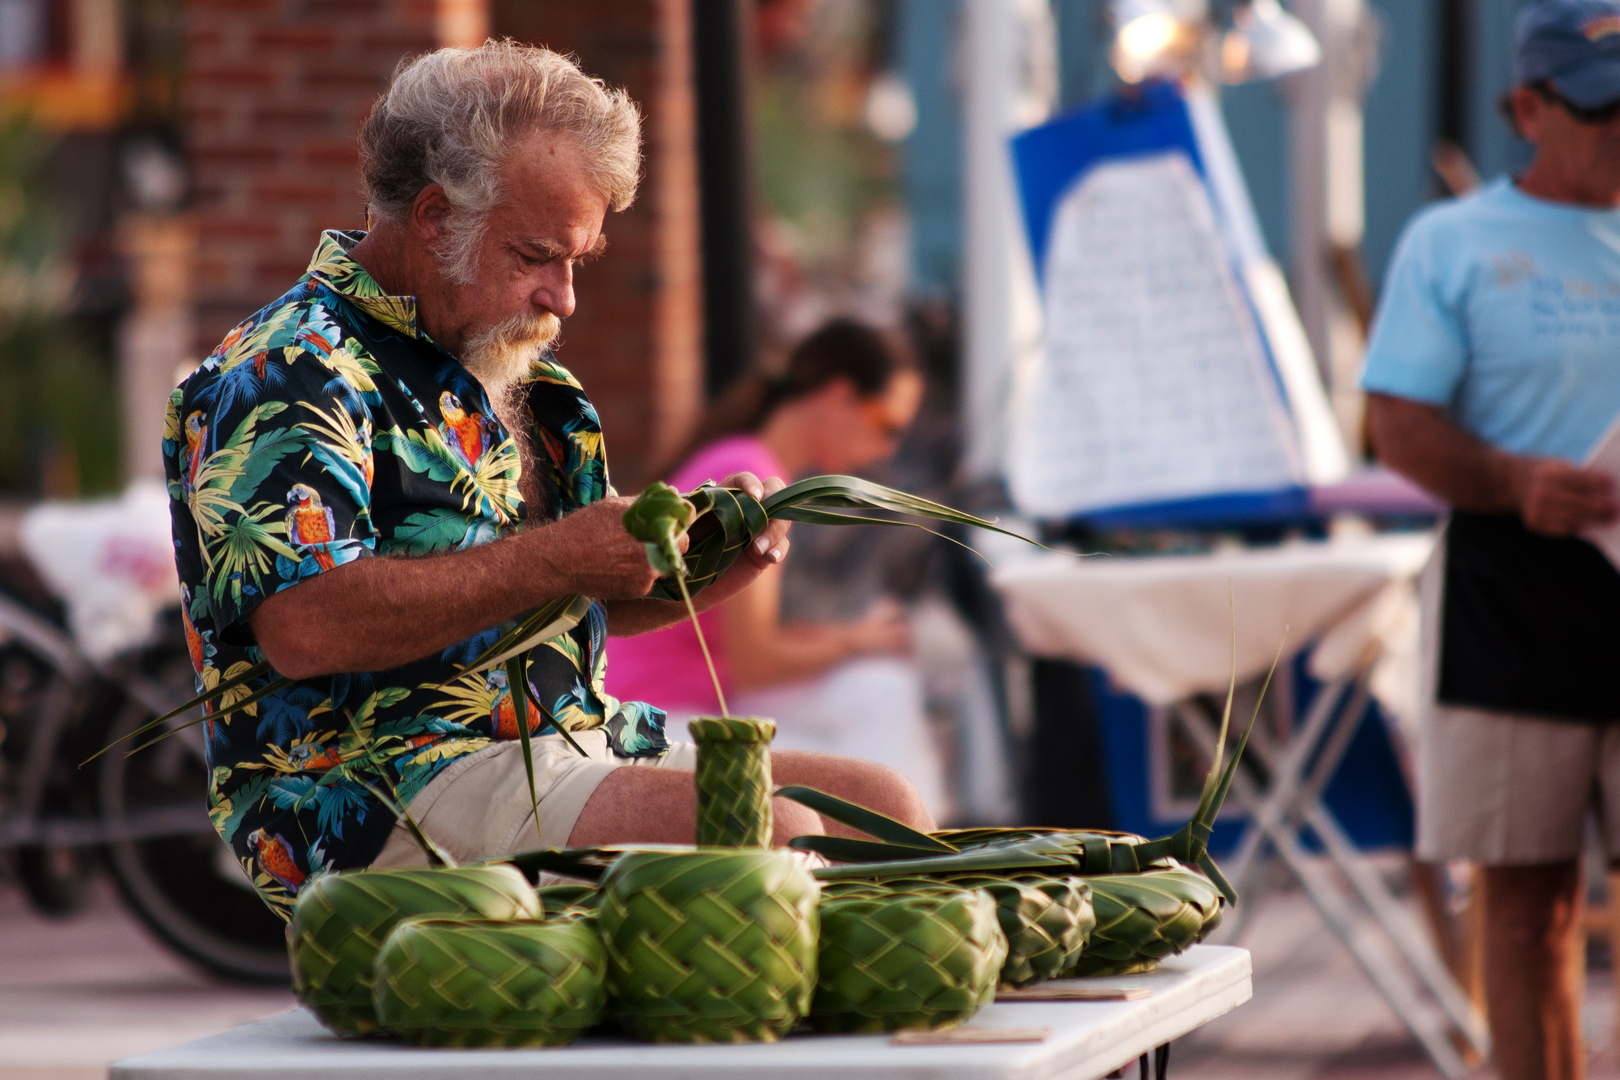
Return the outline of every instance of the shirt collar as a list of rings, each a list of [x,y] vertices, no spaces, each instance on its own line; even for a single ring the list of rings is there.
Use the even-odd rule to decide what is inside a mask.
[[[363,266],[350,257],[349,251],[366,236],[364,231],[324,230],[306,272],[307,277],[327,287],[373,318],[413,338],[421,335],[417,327],[417,307],[415,297],[388,295]]]

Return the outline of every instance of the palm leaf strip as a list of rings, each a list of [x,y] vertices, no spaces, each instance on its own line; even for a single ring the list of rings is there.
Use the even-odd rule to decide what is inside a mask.
[[[877,838],[871,841],[841,837],[808,835],[790,841],[793,848],[812,851],[845,865],[817,868],[813,873],[824,881],[901,875],[961,873],[974,870],[1069,865],[1071,871],[1089,875],[1137,873],[1164,865],[1166,858],[1196,866],[1206,874],[1229,903],[1237,904],[1237,895],[1208,852],[1207,844],[1282,653],[1280,645],[1248,724],[1228,758],[1225,754],[1235,689],[1235,663],[1218,736],[1217,751],[1206,776],[1198,806],[1189,822],[1172,834],[1152,840],[1083,833],[1047,834],[988,841],[963,850],[936,837],[929,837],[879,813],[816,790],[791,785],[777,790],[779,796],[803,803],[828,818]]]

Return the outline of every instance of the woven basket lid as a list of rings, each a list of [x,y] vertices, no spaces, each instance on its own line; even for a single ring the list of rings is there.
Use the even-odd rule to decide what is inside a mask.
[[[725,741],[770,743],[776,732],[776,722],[770,719],[738,717],[721,718],[713,717],[697,717],[688,722],[689,731],[697,742],[718,742]]]

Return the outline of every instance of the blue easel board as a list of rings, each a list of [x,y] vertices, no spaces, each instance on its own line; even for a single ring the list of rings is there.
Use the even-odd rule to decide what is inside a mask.
[[[1185,159],[1204,188],[1219,220],[1233,212],[1223,207],[1207,174],[1204,154],[1188,103],[1177,85],[1162,81],[1094,104],[1022,133],[1010,142],[1020,192],[1023,221],[1038,281],[1046,292],[1054,225],[1063,202],[1101,165],[1176,155]],[[1071,517],[1096,528],[1213,527],[1295,521],[1306,512],[1307,490],[1301,481],[1249,490],[1213,489],[1205,496],[1194,487],[1172,498],[1155,497],[1145,490],[1140,497],[1117,503],[1111,497]],[[1271,347],[1240,274],[1234,275],[1248,321],[1255,329],[1264,364],[1262,397],[1274,390],[1286,408],[1286,395]],[[1232,229],[1222,231],[1224,261],[1235,271],[1242,257]],[[1150,426],[1143,439],[1175,437],[1163,428]],[[1042,517],[1041,511],[1022,507],[1026,513]],[[1246,391],[1237,400],[1253,401]],[[1154,395],[1149,401],[1172,400]],[[1043,485],[1025,490],[1050,490]],[[1264,483],[1276,484],[1273,474]]]

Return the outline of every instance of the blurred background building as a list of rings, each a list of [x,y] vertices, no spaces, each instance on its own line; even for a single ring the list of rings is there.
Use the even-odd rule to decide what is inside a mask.
[[[588,69],[630,89],[649,114],[647,188],[615,230],[615,258],[591,271],[564,352],[604,405],[621,480],[638,481],[678,443],[704,399],[749,365],[776,363],[784,346],[832,313],[898,326],[908,316],[950,326],[972,268],[964,189],[968,94],[996,39],[965,32],[1005,6],[1028,32],[1026,125],[1117,88],[1106,54],[1114,32],[1104,0],[1038,0],[1000,5],[938,0],[627,0],[604,6],[517,0],[0,0],[0,111],[6,116],[0,167],[0,246],[7,275],[0,330],[0,487],[14,495],[109,491],[125,477],[155,473],[156,410],[179,364],[197,359],[229,326],[296,278],[320,228],[361,225],[353,143],[357,125],[398,60],[430,48],[505,34],[578,53]],[[1353,430],[1358,410],[1350,386],[1364,323],[1400,225],[1424,202],[1521,162],[1524,149],[1495,115],[1493,100],[1507,85],[1508,33],[1521,0],[1297,0],[1290,7],[1326,45],[1327,64],[1287,78],[1224,89],[1220,100],[1270,248],[1284,266],[1343,423]]]

